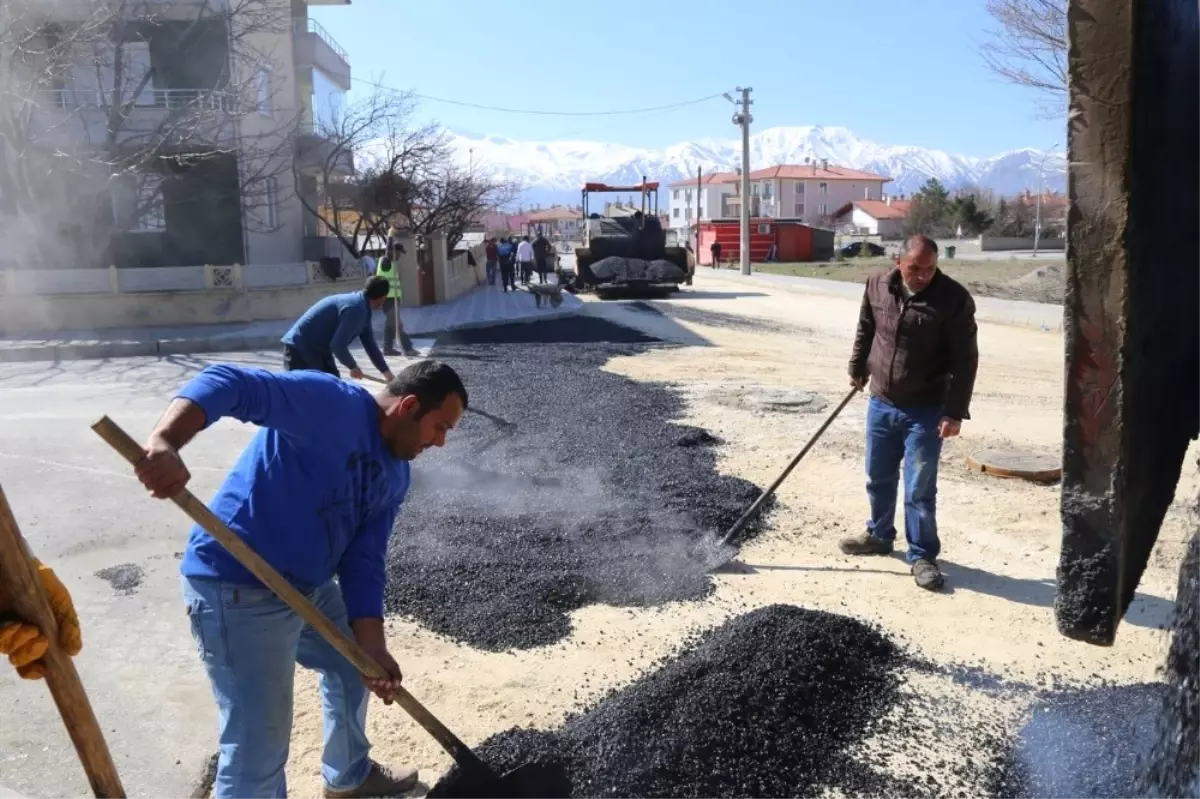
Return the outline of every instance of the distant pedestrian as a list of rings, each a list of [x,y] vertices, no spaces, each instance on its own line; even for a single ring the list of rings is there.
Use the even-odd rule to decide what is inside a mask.
[[[489,286],[494,286],[499,269],[499,259],[498,250],[495,238],[490,238],[485,245],[485,269],[487,282]]]
[[[364,290],[327,296],[313,305],[301,316],[281,339],[284,349],[284,367],[286,371],[307,370],[323,371],[336,377],[340,375],[335,363],[339,362],[348,369],[352,378],[362,379],[363,373],[349,351],[349,346],[355,338],[359,339],[370,360],[389,382],[393,376],[375,340],[371,324],[372,313],[383,308],[388,296],[389,284],[386,278],[376,276],[367,279]]]
[[[710,246],[711,262],[711,268],[715,269],[719,267],[722,247],[720,242],[714,240]]]
[[[551,251],[551,244],[540,232],[534,241],[532,246],[535,262],[536,270],[539,276],[539,283],[544,284],[548,282],[548,272],[550,271],[549,258]]]
[[[502,284],[505,292],[512,290],[516,291],[515,280],[515,248],[509,240],[505,239],[500,241],[497,247]]]
[[[535,253],[527,234],[517,245],[517,251],[516,255],[519,266],[522,284],[528,285],[532,275]]]
[[[364,252],[361,259],[366,275],[371,276],[375,275],[377,266],[376,260],[369,252]]]
[[[402,283],[399,271],[399,258],[406,252],[402,244],[395,242],[378,262],[376,271],[378,276],[387,280],[389,284],[389,290],[384,308],[385,319],[384,330],[384,354],[393,355],[401,354],[395,349],[396,338],[399,337],[404,356],[414,357],[418,355],[404,329],[400,316],[400,305],[402,297]]]
[[[936,243],[921,235],[911,237],[894,270],[868,277],[849,368],[851,385],[862,388],[869,383],[871,395],[867,412],[866,470],[870,518],[863,533],[840,540],[840,549],[847,555],[890,555],[896,534],[894,524],[901,460],[904,464],[906,558],[918,586],[937,591],[945,582],[936,562],[940,547],[935,516],[938,466],[943,440],[958,435],[969,408],[978,364],[977,333],[974,302],[967,289],[937,269],[938,251]]]

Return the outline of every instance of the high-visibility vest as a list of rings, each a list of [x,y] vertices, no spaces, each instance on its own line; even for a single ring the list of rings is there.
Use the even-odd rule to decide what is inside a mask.
[[[394,262],[390,258],[385,256],[379,260],[376,270],[376,275],[387,279],[389,283],[389,287],[388,298],[402,298],[401,279],[395,266]]]

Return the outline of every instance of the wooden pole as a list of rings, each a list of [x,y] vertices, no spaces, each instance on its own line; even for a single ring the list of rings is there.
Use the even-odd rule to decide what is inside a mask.
[[[10,506],[0,487],[0,585],[10,600],[12,609],[19,618],[36,625],[49,640],[50,646],[41,659],[45,667],[45,680],[96,797],[125,797],[125,793],[102,732],[71,657],[59,648],[57,623],[40,579],[28,554]]]

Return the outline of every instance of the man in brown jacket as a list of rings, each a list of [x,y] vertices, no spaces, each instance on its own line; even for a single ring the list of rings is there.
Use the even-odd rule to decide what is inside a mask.
[[[901,464],[904,460],[906,557],[918,586],[937,591],[945,582],[936,562],[940,549],[935,514],[937,469],[943,439],[959,435],[962,420],[969,418],[968,410],[977,369],[978,357],[974,302],[967,289],[937,269],[938,251],[935,241],[920,235],[909,238],[906,249],[891,272],[871,276],[867,281],[849,369],[852,385],[862,388],[870,381],[870,398],[867,416],[866,470],[870,518],[863,534],[841,540],[840,549],[848,555],[890,555],[896,534],[894,521]]]

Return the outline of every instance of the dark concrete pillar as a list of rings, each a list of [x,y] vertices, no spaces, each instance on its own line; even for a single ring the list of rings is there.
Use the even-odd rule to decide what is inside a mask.
[[[1200,429],[1200,273],[1197,250],[1200,221],[1200,30],[1196,0],[1071,0],[1069,7],[1070,73],[1068,246],[1065,315],[1066,370],[1062,502],[1063,542],[1055,616],[1064,635],[1108,646],[1130,602],[1175,491],[1188,443]]]

